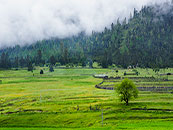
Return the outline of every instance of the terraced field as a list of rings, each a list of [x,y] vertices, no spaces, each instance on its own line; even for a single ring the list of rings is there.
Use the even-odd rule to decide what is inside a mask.
[[[47,68],[44,68],[44,75],[39,75],[40,67],[36,70],[34,70],[34,74],[25,70],[14,71],[14,70],[0,71],[0,79],[2,82],[0,85],[0,129],[8,130],[35,129],[33,130],[42,129],[48,130],[59,129],[93,129],[139,129],[144,130],[153,129],[166,129],[164,130],[173,129],[173,96],[172,91],[164,92],[140,91],[138,98],[130,102],[129,107],[120,102],[115,91],[99,89],[94,87],[104,80],[95,78],[91,75],[98,74],[107,74],[109,77],[114,76],[118,76],[123,77],[124,72],[132,72],[132,70],[126,70],[120,69],[117,74],[114,69],[55,69],[55,72],[49,73]],[[137,76],[125,76],[128,77],[153,77],[157,80],[153,81],[135,79],[134,81],[138,87],[145,87],[162,86],[173,87],[173,77],[169,76],[167,81],[161,80],[168,77],[160,77],[159,74],[162,73],[173,72],[173,69],[162,70],[157,74],[150,69],[146,70],[142,69],[138,69],[140,74]],[[113,82],[104,82],[104,85],[119,84],[122,80],[113,80]]]

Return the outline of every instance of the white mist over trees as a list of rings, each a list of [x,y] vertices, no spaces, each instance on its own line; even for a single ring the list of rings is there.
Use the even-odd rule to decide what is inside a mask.
[[[71,36],[76,35],[82,31],[89,35],[94,31],[98,32],[103,31],[105,27],[109,27],[111,24],[113,22],[120,18],[120,20],[130,16],[130,12],[133,12],[134,7],[138,10],[144,5],[152,4],[157,3],[162,3],[169,0],[120,0],[122,1],[116,0],[0,0],[0,47],[6,47],[18,45],[22,45],[31,44],[39,40],[48,39],[54,37],[63,38]]]

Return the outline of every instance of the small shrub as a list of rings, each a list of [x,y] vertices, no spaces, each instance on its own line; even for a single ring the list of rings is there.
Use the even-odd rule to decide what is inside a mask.
[[[44,74],[44,72],[41,68],[40,73],[40,74]]]
[[[128,75],[126,74],[128,73],[124,72],[124,76]]]
[[[66,68],[69,68],[71,66],[68,64],[66,64]]]
[[[167,75],[171,75],[171,73],[167,73]]]

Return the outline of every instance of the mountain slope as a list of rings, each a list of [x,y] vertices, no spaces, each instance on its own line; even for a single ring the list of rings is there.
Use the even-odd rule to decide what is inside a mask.
[[[60,62],[62,64],[66,64],[71,63],[75,64],[79,63],[84,64],[89,61],[96,61],[102,65],[105,69],[109,65],[115,64],[124,67],[131,65],[135,66],[137,65],[141,67],[173,67],[173,4],[167,4],[168,11],[160,13],[159,11],[163,9],[162,6],[159,5],[144,7],[139,12],[134,8],[134,15],[127,21],[125,18],[121,23],[119,20],[111,25],[110,29],[105,28],[104,32],[100,33],[94,32],[91,36],[87,36],[83,33],[73,37],[65,39],[56,39],[46,40],[40,41],[30,46],[20,47],[21,46],[16,46],[12,48],[7,48],[0,51],[1,53],[3,52],[8,53],[11,60],[11,62],[15,62],[15,57],[22,58],[26,59],[28,55],[32,62],[37,62],[38,49],[42,51],[42,60],[45,62],[50,62],[50,57],[54,55],[56,62]]]

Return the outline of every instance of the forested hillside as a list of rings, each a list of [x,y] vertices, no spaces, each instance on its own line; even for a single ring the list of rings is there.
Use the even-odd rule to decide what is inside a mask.
[[[96,61],[104,68],[106,68],[110,65],[115,64],[125,68],[130,65],[132,66],[147,67],[155,68],[160,67],[173,67],[173,4],[169,4],[165,4],[168,10],[162,13],[158,11],[163,7],[159,7],[159,5],[144,7],[139,11],[134,8],[134,13],[127,21],[126,17],[123,21],[118,20],[115,22],[113,22],[110,28],[105,28],[104,32],[101,33],[93,32],[91,36],[87,36],[82,32],[78,35],[70,38],[62,39],[53,38],[55,39],[39,41],[33,45],[24,47],[16,46],[12,48],[5,48],[0,51],[1,55],[1,68],[19,67],[24,67],[29,64],[34,63],[37,65],[42,65],[46,63],[50,63],[53,65],[58,62],[63,65],[70,64],[80,64],[84,66],[88,63]]]

